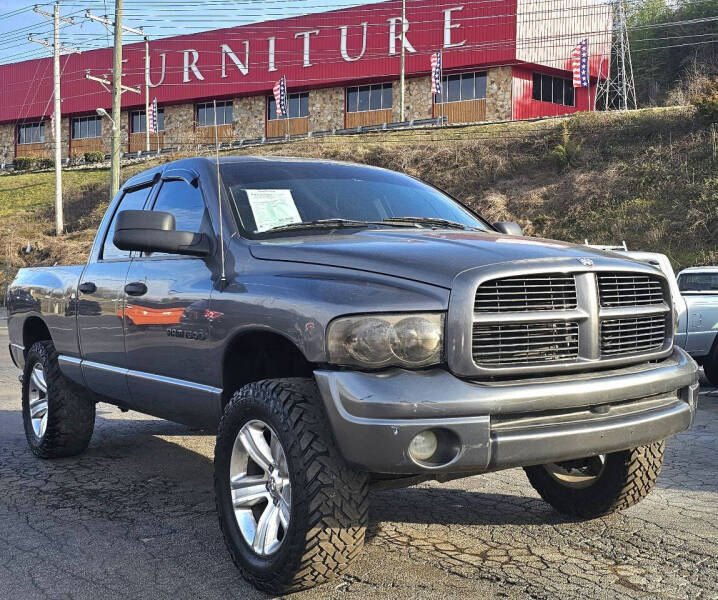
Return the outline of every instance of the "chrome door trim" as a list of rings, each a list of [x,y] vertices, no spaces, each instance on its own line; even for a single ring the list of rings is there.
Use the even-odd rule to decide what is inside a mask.
[[[88,368],[145,380],[190,389],[211,395],[221,396],[223,389],[194,382],[143,372],[92,361],[83,360],[76,364],[81,364],[84,368]],[[76,359],[69,357],[60,357],[70,363]]]
[[[158,375],[132,370],[127,370],[127,376],[139,379],[146,380],[173,386],[181,387],[209,394],[221,396],[223,389],[194,382]]]

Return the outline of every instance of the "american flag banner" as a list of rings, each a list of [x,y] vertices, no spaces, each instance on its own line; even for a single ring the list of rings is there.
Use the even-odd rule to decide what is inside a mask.
[[[273,89],[273,93],[275,99],[277,116],[283,117],[287,115],[287,86],[286,77],[284,76],[278,81],[277,81]]]
[[[441,94],[442,90],[442,51],[431,54],[431,64],[432,78],[431,93],[435,95]]]
[[[589,87],[589,59],[588,40],[584,39],[573,49],[572,54],[573,82],[573,87],[578,88]]]
[[[157,111],[157,98],[155,97],[153,101],[149,107],[149,133],[158,133]]]

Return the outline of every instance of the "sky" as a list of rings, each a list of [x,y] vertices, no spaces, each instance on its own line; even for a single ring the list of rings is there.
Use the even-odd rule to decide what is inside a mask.
[[[124,24],[133,27],[143,27],[151,38],[196,32],[297,15],[377,2],[377,0],[124,0]],[[52,21],[32,11],[34,4],[26,0],[0,0],[0,63],[18,62],[51,55],[52,50],[27,40],[29,33],[40,39],[52,39]],[[112,34],[103,25],[89,21],[85,17],[85,10],[89,9],[98,16],[109,14],[111,19],[114,12],[114,0],[61,0],[61,16],[75,16],[76,25],[63,24],[61,32],[61,43],[84,50],[112,45]],[[53,4],[44,0],[38,0],[41,9],[51,13]],[[140,38],[126,36],[127,43]]]

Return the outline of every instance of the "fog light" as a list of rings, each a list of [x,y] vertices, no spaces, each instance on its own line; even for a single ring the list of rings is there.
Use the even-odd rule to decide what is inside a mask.
[[[409,446],[409,452],[413,459],[419,461],[427,461],[436,453],[438,446],[438,440],[436,434],[430,430],[426,430],[416,435],[412,440]]]

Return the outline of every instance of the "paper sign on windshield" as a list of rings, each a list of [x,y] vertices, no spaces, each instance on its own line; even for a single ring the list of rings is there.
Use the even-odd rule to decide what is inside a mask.
[[[259,190],[246,190],[249,203],[252,210],[258,232],[262,232],[279,226],[302,222],[295,204],[291,191],[287,189],[261,189]]]

